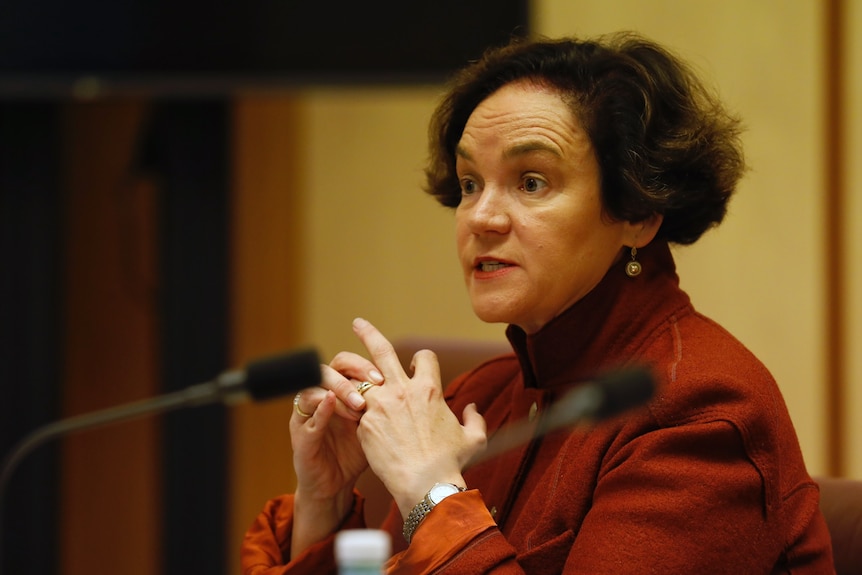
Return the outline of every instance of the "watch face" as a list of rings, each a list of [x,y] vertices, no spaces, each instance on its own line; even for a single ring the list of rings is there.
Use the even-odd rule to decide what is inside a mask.
[[[460,491],[455,485],[444,483],[437,483],[429,492],[428,497],[432,503],[436,505],[443,499]]]

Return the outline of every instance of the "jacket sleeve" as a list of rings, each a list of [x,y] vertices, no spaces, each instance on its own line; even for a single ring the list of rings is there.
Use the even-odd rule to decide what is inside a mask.
[[[497,565],[503,562],[513,563],[515,552],[504,540],[502,546],[483,547],[480,543],[486,538],[499,532],[478,491],[469,490],[448,497],[435,507],[418,526],[408,547],[404,548],[405,543],[400,533],[396,536],[394,526],[400,523],[400,514],[391,513],[385,525],[393,536],[394,549],[403,549],[394,555],[387,566],[387,575],[415,575],[433,573],[467,550],[473,558],[470,569],[478,567],[477,559],[482,556],[482,564]],[[482,555],[490,553],[487,558]],[[479,574],[485,571],[474,571]]]
[[[293,524],[293,495],[284,495],[268,502],[245,534],[241,549],[241,574],[246,575],[315,575],[336,574],[336,567],[334,557],[334,541],[335,533],[306,550],[292,562],[290,560],[290,546]],[[340,529],[364,528],[363,508],[365,502],[359,493],[355,491],[354,506],[351,512],[345,519]]]

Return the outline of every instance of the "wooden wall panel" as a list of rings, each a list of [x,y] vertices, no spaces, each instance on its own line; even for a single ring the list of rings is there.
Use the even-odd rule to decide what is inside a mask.
[[[136,188],[125,178],[144,105],[136,100],[69,104],[66,109],[65,181],[67,196],[65,228],[66,266],[65,324],[64,329],[65,363],[64,416],[70,416],[148,397],[157,392],[154,304],[154,212],[150,190],[144,185]],[[110,571],[133,575],[153,575],[159,572],[158,530],[158,429],[156,421],[147,419],[82,432],[65,439],[62,458],[61,562],[64,575],[86,575]]]
[[[846,395],[843,406],[846,435],[845,448],[846,474],[851,477],[862,479],[862,388],[862,264],[862,170],[862,86],[862,0],[846,0],[845,18],[843,22],[846,54],[843,72],[846,76],[845,117],[845,192],[847,209],[845,213],[845,260],[841,263],[847,275],[846,295],[848,299],[845,319]]]
[[[236,365],[267,355],[307,344],[301,311],[304,304],[303,279],[306,269],[303,253],[305,230],[303,214],[306,192],[302,145],[303,127],[299,104],[288,95],[246,95],[236,99],[234,125],[234,190],[232,211],[231,356]],[[245,531],[268,499],[293,490],[295,486],[288,425],[292,404],[292,396],[263,404],[245,404],[231,409],[230,486],[232,496],[228,539],[231,543],[226,573],[239,573],[238,551]]]
[[[824,375],[822,388],[826,394],[827,454],[827,471],[829,475],[842,476],[846,473],[847,424],[845,406],[847,387],[846,379],[848,359],[845,345],[848,296],[847,289],[848,271],[845,267],[847,214],[847,174],[846,95],[847,77],[845,64],[848,59],[846,48],[845,4],[843,0],[829,0],[823,3],[823,86],[825,103],[822,115],[824,142],[822,157],[823,166],[824,246],[822,272],[825,278],[825,334],[821,345],[824,355]]]

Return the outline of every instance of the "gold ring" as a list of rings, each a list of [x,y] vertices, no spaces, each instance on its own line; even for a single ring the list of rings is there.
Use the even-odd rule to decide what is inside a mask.
[[[306,418],[310,418],[313,414],[306,413],[300,408],[299,403],[302,391],[298,392],[294,398],[293,405],[295,412],[301,417]]]
[[[375,386],[376,385],[368,381],[364,381],[358,384],[357,385],[357,392],[361,395],[362,395],[371,388]]]

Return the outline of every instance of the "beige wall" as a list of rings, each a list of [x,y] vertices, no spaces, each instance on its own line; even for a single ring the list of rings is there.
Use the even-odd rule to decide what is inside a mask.
[[[440,90],[436,88],[420,89],[322,91],[305,94],[309,129],[307,145],[309,235],[307,239],[308,265],[305,271],[308,299],[305,324],[309,326],[311,341],[317,342],[328,355],[343,349],[361,350],[350,329],[353,317],[362,316],[379,326],[391,339],[414,334],[490,338],[502,338],[502,327],[481,324],[472,313],[455,256],[452,214],[422,192],[426,126]]]

